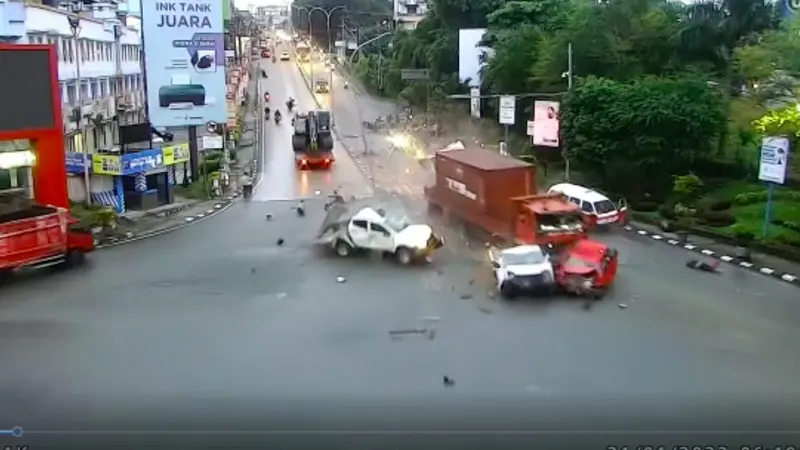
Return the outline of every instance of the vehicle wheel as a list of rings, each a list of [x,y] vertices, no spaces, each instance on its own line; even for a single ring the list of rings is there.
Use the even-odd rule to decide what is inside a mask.
[[[353,252],[353,247],[343,240],[339,240],[334,248],[338,256],[345,257],[350,256]]]
[[[410,265],[413,261],[413,254],[411,250],[405,247],[401,247],[396,250],[395,255],[397,261],[402,265]]]
[[[67,268],[71,268],[76,267],[81,265],[85,262],[86,258],[85,253],[78,251],[69,251],[66,255],[64,266]]]
[[[500,289],[500,293],[502,297],[508,300],[512,300],[515,298],[516,294],[513,289],[508,283],[505,283],[501,285]]]

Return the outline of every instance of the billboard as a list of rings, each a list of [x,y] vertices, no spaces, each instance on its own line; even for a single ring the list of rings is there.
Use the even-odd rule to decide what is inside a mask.
[[[0,71],[0,97],[6,107],[0,110],[0,131],[32,130],[49,129],[55,127],[52,83],[50,69],[50,54],[47,49],[20,46],[15,50],[0,50],[0,66],[5,69]],[[30,88],[20,89],[20,77],[24,77],[26,83]]]
[[[172,127],[192,125],[203,125],[209,121],[224,122],[226,118],[225,90],[226,86],[223,17],[223,3],[218,0],[193,0],[189,1],[142,1],[142,30],[144,45],[149,120],[152,125],[158,127]]]
[[[553,147],[559,147],[559,131],[560,125],[559,121],[560,103],[552,101],[534,101],[534,117],[532,130],[533,132],[533,144],[538,146]]]
[[[459,81],[463,83],[469,81],[469,86],[481,86],[481,80],[480,71],[483,65],[481,61],[484,55],[489,53],[490,49],[479,45],[486,32],[486,29],[459,29]]]

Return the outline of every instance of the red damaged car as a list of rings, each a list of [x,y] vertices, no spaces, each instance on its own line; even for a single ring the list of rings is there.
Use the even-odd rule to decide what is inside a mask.
[[[618,267],[618,251],[600,242],[591,240],[581,240],[566,249],[554,262],[555,280],[557,285],[567,293],[577,295],[594,297],[598,299],[603,297],[615,280]]]

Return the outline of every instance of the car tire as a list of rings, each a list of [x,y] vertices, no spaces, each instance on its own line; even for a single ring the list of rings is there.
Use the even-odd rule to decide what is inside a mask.
[[[516,294],[511,286],[507,283],[503,283],[500,287],[500,293],[503,298],[508,300],[512,300],[515,298]]]
[[[410,265],[413,261],[413,252],[409,248],[403,247],[399,247],[395,253],[395,257],[398,263],[402,265]]]
[[[335,246],[335,251],[339,257],[347,257],[352,255],[354,248],[344,240],[339,240]]]

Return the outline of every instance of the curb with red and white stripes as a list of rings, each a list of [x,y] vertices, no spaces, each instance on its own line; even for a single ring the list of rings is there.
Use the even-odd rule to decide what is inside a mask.
[[[656,241],[662,242],[668,245],[677,247],[679,246],[688,251],[698,253],[709,258],[713,258],[732,265],[768,276],[793,285],[800,288],[800,277],[794,274],[786,273],[780,271],[769,267],[758,265],[748,261],[743,260],[734,256],[727,255],[689,243],[682,243],[678,240],[666,238],[662,235],[650,232],[630,225],[623,226],[625,231],[631,232],[644,237],[648,237]]]

